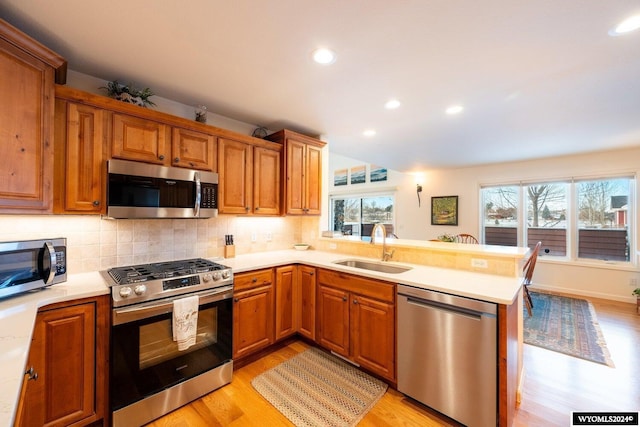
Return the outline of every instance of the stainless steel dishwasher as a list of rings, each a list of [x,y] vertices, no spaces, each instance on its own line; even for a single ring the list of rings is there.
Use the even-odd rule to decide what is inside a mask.
[[[398,390],[420,402],[468,426],[495,426],[497,421],[497,308],[496,304],[398,284],[398,334],[397,338],[398,352]]]

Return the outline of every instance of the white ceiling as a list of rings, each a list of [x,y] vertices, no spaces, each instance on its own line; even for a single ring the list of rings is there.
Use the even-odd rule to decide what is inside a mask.
[[[638,0],[321,0],[187,0],[110,0],[102,2],[82,0],[1,0],[0,16],[65,57],[71,69],[101,78],[150,87],[157,95],[190,105],[203,104],[215,113],[276,130],[285,127],[325,137],[333,152],[402,171],[481,164],[535,158],[640,145],[640,31],[612,38],[606,32],[630,15],[640,13]],[[335,64],[323,67],[311,61],[311,51],[318,46],[330,47],[338,54]],[[443,110],[452,104],[464,104],[464,113],[448,117]],[[403,102],[398,110],[384,110],[384,103],[392,97]],[[365,138],[361,133],[370,127],[377,130],[375,137]]]

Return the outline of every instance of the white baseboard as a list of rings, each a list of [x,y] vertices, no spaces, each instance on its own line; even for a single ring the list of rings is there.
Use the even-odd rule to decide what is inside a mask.
[[[571,288],[567,288],[554,286],[550,286],[536,283],[535,285],[530,285],[528,290],[532,291],[541,290],[541,291],[558,292],[573,295],[577,297],[591,297],[622,302],[634,304],[636,303],[636,298],[630,295],[629,297],[622,297],[618,295],[614,295],[600,292],[585,291],[578,293],[577,289]]]

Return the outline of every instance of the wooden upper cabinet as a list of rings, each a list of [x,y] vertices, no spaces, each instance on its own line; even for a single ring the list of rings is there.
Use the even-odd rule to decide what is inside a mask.
[[[280,215],[281,211],[281,201],[280,197],[281,187],[280,181],[281,171],[281,146],[277,144],[266,143],[270,146],[255,146],[248,143],[222,138],[218,138],[218,155],[219,191],[219,213],[224,214]]]
[[[173,127],[172,140],[172,157],[171,161],[173,166],[210,171],[214,172],[217,171],[217,153],[216,138],[208,134],[191,130]]]
[[[54,159],[53,140],[54,81],[64,82],[66,70],[66,61],[54,53],[0,19],[0,213],[48,213],[52,212],[53,188],[53,165]]]
[[[280,206],[281,206],[281,155],[280,151],[259,147],[254,147],[254,174],[253,197],[254,213],[264,215],[279,215],[281,212]]]
[[[267,136],[267,139],[283,144],[285,148],[285,196],[286,214],[299,215],[320,215],[321,211],[322,155],[322,149],[326,144],[317,139],[288,130],[283,130]]]
[[[56,99],[55,124],[55,184],[54,213],[92,213],[99,214],[105,212],[105,180],[106,176],[105,147],[107,124],[107,114],[103,109]]]
[[[169,153],[167,151],[170,145],[170,127],[161,123],[145,119],[127,115],[114,113],[112,116],[112,135],[111,156],[115,158],[159,164],[165,164]]]
[[[252,209],[253,167],[253,147],[246,143],[220,138],[218,142],[219,161],[218,166],[219,177],[218,198],[218,205],[219,213],[230,214],[242,214],[249,213]]]

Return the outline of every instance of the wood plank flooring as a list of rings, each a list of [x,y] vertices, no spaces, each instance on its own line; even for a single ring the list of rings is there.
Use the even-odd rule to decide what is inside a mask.
[[[570,426],[570,411],[640,411],[640,315],[635,314],[635,305],[590,298],[596,310],[597,317],[616,368],[612,368],[528,345],[524,345],[525,375],[522,402],[517,411],[514,426]],[[234,372],[232,383],[201,398],[151,423],[149,427],[248,426],[292,426],[290,422],[257,393],[250,384],[252,378],[306,349],[307,345],[301,342],[295,342]],[[454,426],[459,425],[394,390],[390,389],[358,425],[363,427],[384,426]]]

